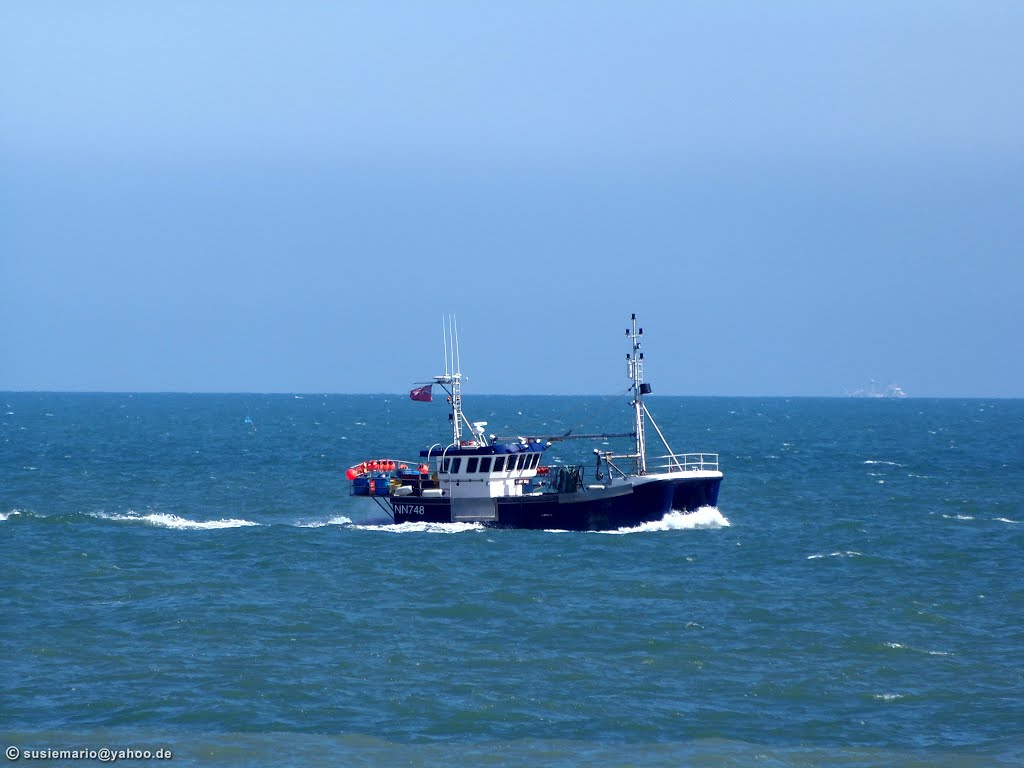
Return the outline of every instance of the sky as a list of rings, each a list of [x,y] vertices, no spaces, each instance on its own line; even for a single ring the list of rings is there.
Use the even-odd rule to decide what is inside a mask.
[[[0,390],[399,393],[443,370],[442,318],[457,316],[465,393],[608,394],[625,390],[625,327],[634,311],[645,329],[646,374],[658,395],[840,396],[874,381],[899,384],[913,397],[1024,397],[1024,4],[1017,2],[593,2],[145,2],[7,0],[0,4]]]

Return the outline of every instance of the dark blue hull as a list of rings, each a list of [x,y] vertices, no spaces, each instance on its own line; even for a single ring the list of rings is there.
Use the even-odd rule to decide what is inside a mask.
[[[659,520],[672,511],[692,511],[704,506],[715,506],[721,477],[680,480],[659,479],[611,488],[560,494],[529,495],[488,499],[456,500],[454,507],[449,497],[406,497],[391,500],[395,523],[418,522],[450,523],[455,522],[478,522],[488,527],[582,531],[591,530],[616,530]]]
[[[717,506],[721,477],[702,477],[704,478],[681,479],[673,479],[664,481],[671,485],[673,490],[671,509],[680,512],[691,512],[706,506],[713,507]]]

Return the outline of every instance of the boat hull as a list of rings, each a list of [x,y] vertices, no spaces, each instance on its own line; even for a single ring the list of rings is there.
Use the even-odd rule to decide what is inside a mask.
[[[448,497],[412,497],[392,498],[391,505],[395,523],[420,522],[446,523],[457,522],[476,522],[488,527],[545,530],[616,530],[659,520],[672,511],[691,511],[716,504],[721,475],[717,477],[669,478],[657,477],[641,478],[629,483],[571,493],[530,495],[475,500],[472,507],[466,507]]]
[[[664,481],[672,487],[672,510],[679,512],[685,512],[694,511],[703,507],[713,507],[717,506],[720,485],[722,478],[721,473],[713,473],[717,476],[682,477],[676,476]]]

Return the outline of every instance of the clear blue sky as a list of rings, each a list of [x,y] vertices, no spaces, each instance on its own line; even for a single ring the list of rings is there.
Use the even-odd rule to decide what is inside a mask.
[[[1024,396],[1024,3],[1016,2],[349,2],[10,2],[0,3],[0,390],[397,392],[443,368],[440,319],[453,311],[459,318],[466,393],[607,393],[624,389],[624,329],[633,310],[644,324],[649,375],[658,394],[837,395],[877,378],[922,396]]]

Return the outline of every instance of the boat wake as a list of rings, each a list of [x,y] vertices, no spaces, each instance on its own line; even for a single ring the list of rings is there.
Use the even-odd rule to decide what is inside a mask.
[[[371,522],[355,523],[350,517],[338,514],[322,520],[301,520],[285,524],[291,527],[313,529],[336,527],[352,530],[382,532],[394,534],[415,533],[454,534],[490,530],[479,522],[440,523],[436,522],[406,522],[397,524],[389,522]],[[256,522],[244,519],[230,518],[207,520],[194,520],[170,513],[153,512],[143,513],[129,511],[125,513],[92,512],[78,513],[85,517],[112,522],[133,523],[168,529],[190,531],[275,526],[273,522]],[[731,525],[716,507],[703,507],[693,512],[671,511],[660,520],[615,530],[594,532],[615,535],[669,531],[675,530],[716,529]],[[13,509],[6,513],[0,513],[0,522],[23,514],[22,510]],[[29,519],[36,516],[30,513],[24,513]],[[565,531],[553,530],[548,532],[564,533]]]
[[[195,521],[172,514],[162,513],[152,513],[141,515],[135,513],[119,514],[93,513],[91,516],[101,519],[128,522],[138,522],[160,527],[182,530],[203,530],[259,526],[259,523],[241,519],[226,519],[206,521]]]
[[[347,526],[352,524],[352,520],[346,516],[338,515],[324,521],[300,522],[295,524],[295,527],[306,528],[318,528],[335,525],[340,526]]]
[[[397,534],[404,533],[430,533],[453,534],[475,531],[482,531],[486,529],[481,523],[463,523],[405,522],[400,524],[362,525],[350,525],[353,529],[369,531],[378,531]]]
[[[646,523],[633,527],[626,527],[611,531],[601,531],[605,533],[619,535],[623,534],[657,532],[677,530],[714,529],[731,526],[729,521],[716,507],[706,506],[691,512],[671,511],[660,520]]]

